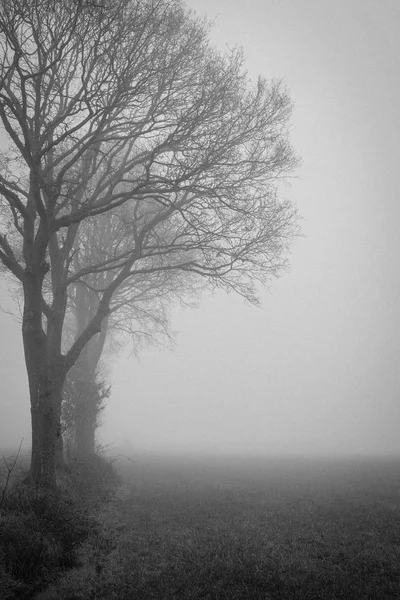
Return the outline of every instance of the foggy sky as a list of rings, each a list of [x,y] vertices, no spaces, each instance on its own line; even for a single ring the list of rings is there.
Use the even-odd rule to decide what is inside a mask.
[[[291,185],[282,189],[283,194],[295,201],[302,216],[303,237],[292,244],[291,270],[261,293],[263,309],[247,307],[240,298],[222,293],[203,298],[198,309],[174,310],[173,328],[178,332],[176,350],[144,349],[138,360],[127,352],[111,359],[110,372],[113,388],[99,436],[103,443],[131,443],[133,447],[160,450],[204,451],[340,452],[349,453],[400,452],[400,370],[399,366],[400,252],[399,217],[400,113],[398,109],[400,60],[400,8],[397,1],[352,0],[333,3],[329,0],[248,0],[190,0],[189,4],[199,13],[215,18],[212,41],[222,49],[238,44],[244,47],[249,75],[284,78],[294,102],[292,142],[303,163]],[[23,435],[29,444],[29,403],[19,327],[6,314],[0,314],[1,347],[0,352],[0,445],[18,442]],[[3,291],[3,305],[9,303]]]

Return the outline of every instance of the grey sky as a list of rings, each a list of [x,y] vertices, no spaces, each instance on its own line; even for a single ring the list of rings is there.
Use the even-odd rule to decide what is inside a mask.
[[[152,349],[143,351],[139,362],[132,356],[120,356],[112,362],[113,391],[100,433],[104,442],[127,440],[140,447],[193,450],[218,449],[367,452],[400,450],[400,380],[399,355],[400,255],[399,216],[400,114],[398,106],[400,61],[400,8],[396,1],[344,0],[334,3],[327,0],[249,0],[245,3],[234,0],[190,0],[189,4],[201,14],[216,18],[212,38],[219,47],[243,45],[250,75],[284,78],[295,104],[292,141],[303,162],[297,178],[281,191],[296,202],[303,217],[303,237],[292,246],[291,271],[262,292],[263,310],[248,307],[238,298],[221,294],[203,300],[198,310],[176,311],[172,327],[179,333],[175,352]],[[29,435],[29,406],[19,330],[6,315],[0,315],[2,338],[0,371],[3,390],[0,405],[0,441],[14,441]]]

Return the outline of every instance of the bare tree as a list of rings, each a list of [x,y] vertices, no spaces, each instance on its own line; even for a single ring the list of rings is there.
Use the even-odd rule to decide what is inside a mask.
[[[68,374],[63,395],[62,429],[75,455],[83,459],[95,453],[95,434],[99,421],[98,417],[110,392],[110,387],[105,385],[104,375],[98,373],[99,361],[103,357],[106,340],[108,338],[107,351],[121,345],[122,340],[129,338],[132,348],[136,353],[143,344],[171,343],[173,339],[169,316],[169,307],[177,301],[192,305],[198,294],[198,284],[190,274],[179,270],[162,270],[143,274],[126,280],[114,293],[110,306],[110,314],[103,320],[101,332],[93,336]],[[71,258],[75,273],[100,261],[113,263],[116,242],[121,254],[129,252],[134,244],[132,233],[126,226],[133,218],[120,208],[110,214],[86,220],[79,228]],[[66,323],[70,325],[66,331],[66,346],[71,345],[71,333],[74,342],[80,336],[96,313],[104,290],[112,281],[116,273],[112,269],[98,272],[90,272],[70,287],[67,309]],[[62,447],[60,442],[58,463],[62,464]]]
[[[244,72],[241,52],[236,50],[223,57],[208,45],[208,24],[198,20],[179,0],[118,0],[101,6],[76,0],[0,0],[0,117],[5,141],[0,160],[0,194],[1,210],[0,261],[23,286],[24,299],[22,332],[30,392],[32,427],[32,457],[30,475],[35,483],[48,487],[56,486],[55,449],[59,429],[62,389],[65,377],[91,339],[102,331],[102,324],[113,309],[117,291],[142,278],[169,272],[187,273],[202,278],[211,286],[234,290],[251,302],[257,302],[257,282],[264,284],[285,266],[285,252],[296,228],[296,214],[289,202],[278,200],[277,180],[291,171],[296,162],[286,136],[291,104],[282,84],[259,79],[253,86]],[[88,264],[73,263],[74,242],[81,224],[126,206],[121,225],[133,240],[129,249],[115,238],[111,253]],[[108,273],[112,274],[98,294],[97,310],[69,348],[61,351],[69,288],[83,282],[89,274]]]

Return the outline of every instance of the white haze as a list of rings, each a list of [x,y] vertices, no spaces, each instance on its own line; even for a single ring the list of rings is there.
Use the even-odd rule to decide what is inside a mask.
[[[400,6],[394,1],[351,0],[333,3],[329,0],[251,0],[245,3],[234,0],[191,0],[189,4],[200,14],[216,17],[212,39],[221,48],[243,45],[250,76],[284,77],[294,102],[292,142],[304,162],[297,176],[282,192],[296,202],[301,214],[304,237],[293,244],[290,272],[261,292],[263,309],[248,308],[238,297],[221,293],[203,299],[198,310],[175,310],[172,327],[178,332],[176,350],[145,349],[138,360],[127,352],[111,359],[112,392],[99,434],[102,443],[150,451],[213,452],[324,453],[365,454],[400,453],[400,326],[400,237],[398,231],[400,212],[398,171],[400,162],[400,113],[398,109],[400,60]],[[2,385],[0,404],[0,446],[15,444],[24,436],[29,446],[29,402],[19,327],[5,314],[0,314],[0,374]],[[10,303],[3,291],[3,305]]]

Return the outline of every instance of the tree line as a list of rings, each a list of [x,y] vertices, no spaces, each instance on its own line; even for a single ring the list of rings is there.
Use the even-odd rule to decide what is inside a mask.
[[[289,141],[289,123],[292,106],[286,88],[279,80],[249,79],[244,67],[244,58],[240,48],[220,53],[209,42],[209,22],[199,18],[181,0],[118,0],[100,3],[77,0],[1,0],[0,5],[0,248],[1,274],[19,287],[23,301],[22,336],[29,387],[32,430],[31,482],[49,488],[56,487],[57,454],[62,437],[62,400],[75,415],[75,434],[85,453],[93,450],[95,421],[88,400],[92,396],[100,406],[110,391],[96,378],[99,361],[110,332],[125,332],[139,342],[156,340],[169,333],[169,308],[176,302],[188,300],[205,288],[231,290],[257,305],[257,289],[284,270],[288,247],[297,231],[297,213],[292,204],[279,196],[278,181],[291,173],[298,162]]]

